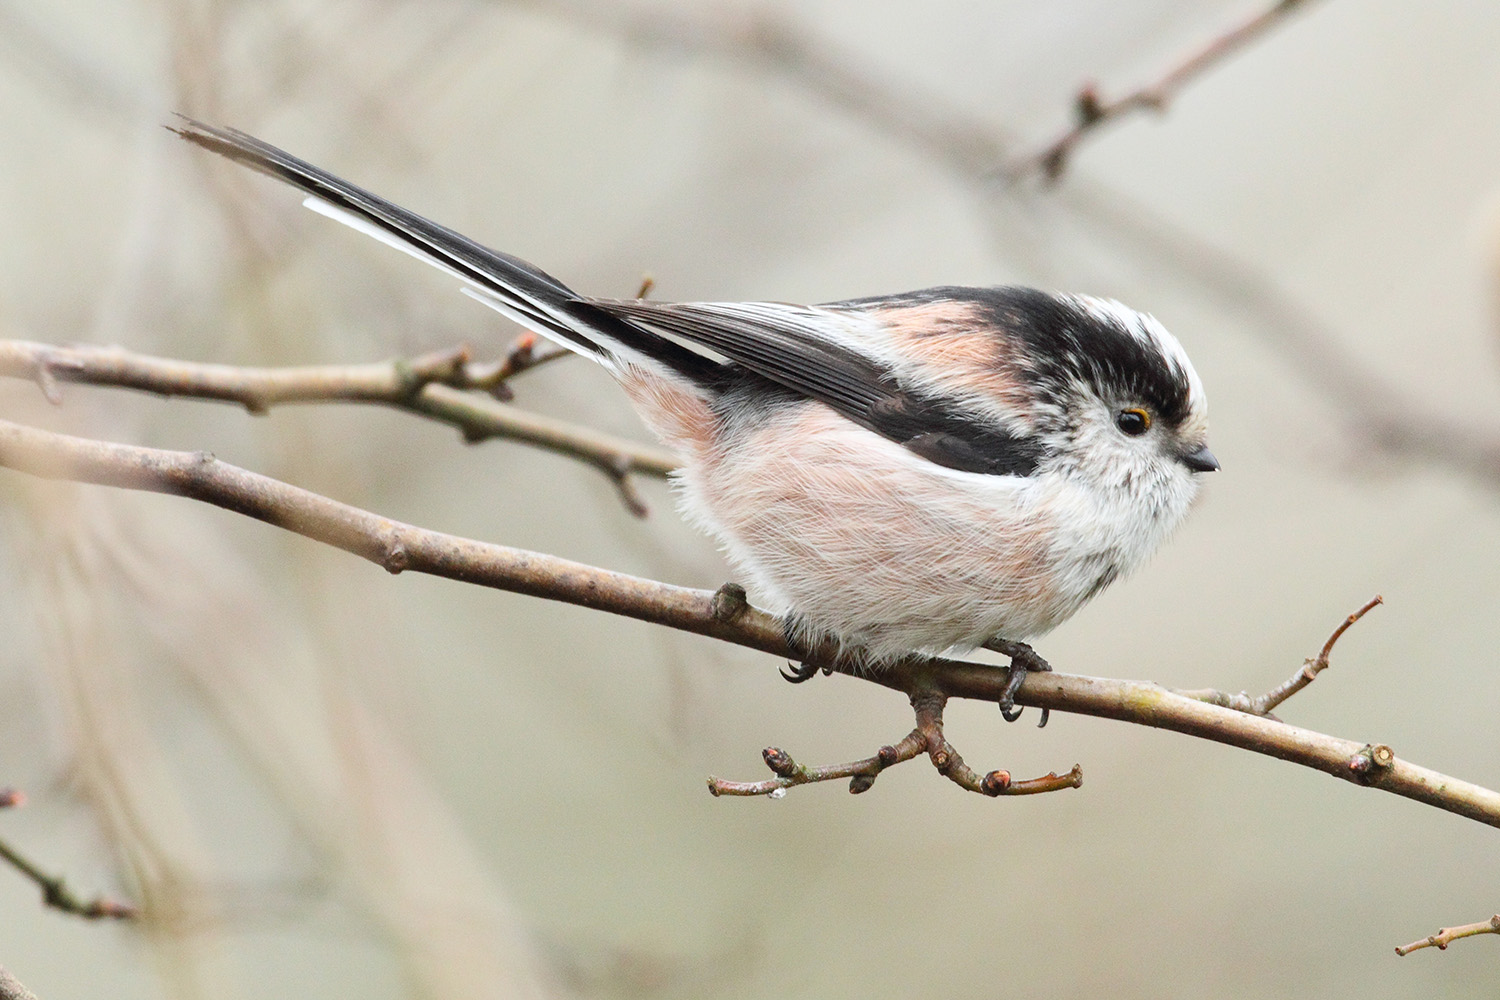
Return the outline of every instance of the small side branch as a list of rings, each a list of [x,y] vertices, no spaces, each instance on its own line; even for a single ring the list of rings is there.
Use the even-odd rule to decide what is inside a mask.
[[[87,919],[135,919],[140,912],[132,905],[116,901],[102,895],[88,901],[74,894],[66,885],[63,877],[50,875],[5,841],[0,840],[0,860],[8,864],[41,888],[43,901],[46,906]],[[0,790],[0,808],[24,805],[24,795],[13,789]]]
[[[1040,150],[1011,167],[1007,172],[1014,180],[1038,170],[1051,182],[1062,175],[1075,148],[1092,134],[1112,123],[1139,111],[1162,112],[1178,92],[1194,79],[1248,44],[1304,5],[1308,0],[1280,0],[1271,7],[1212,40],[1180,61],[1157,80],[1113,100],[1104,100],[1093,83],[1080,88],[1074,102],[1074,124]]]
[[[1316,657],[1306,660],[1302,669],[1280,685],[1257,700],[1256,709],[1258,714],[1268,714],[1289,698],[1306,687],[1324,670],[1329,666],[1329,657],[1334,646],[1343,634],[1373,608],[1383,603],[1383,598],[1377,594],[1339,624],[1329,637]]]
[[[1317,655],[1306,659],[1303,666],[1286,681],[1259,697],[1252,697],[1244,692],[1232,694],[1213,689],[1180,690],[1175,692],[1181,696],[1258,716],[1275,718],[1271,714],[1277,707],[1313,682],[1316,677],[1329,666],[1329,658],[1334,646],[1346,631],[1375,607],[1383,603],[1383,598],[1377,594],[1345,619],[1336,627]]]
[[[465,367],[466,384],[456,387],[482,389],[503,402],[513,401],[514,395],[508,384],[509,380],[524,372],[568,356],[572,352],[559,347],[543,351],[537,351],[537,335],[527,332],[516,338],[511,347],[500,361],[489,364],[469,362]]]
[[[1061,777],[1054,772],[1036,779],[1013,780],[1008,770],[994,770],[979,776],[963,759],[943,734],[943,711],[948,698],[936,689],[923,688],[911,696],[917,727],[898,743],[881,747],[875,756],[848,763],[822,766],[801,765],[782,749],[771,747],[763,751],[763,758],[776,777],[758,782],[739,782],[710,777],[707,784],[712,795],[782,797],[787,789],[798,785],[850,778],[849,790],[853,795],[868,791],[883,770],[926,753],[937,771],[962,788],[989,796],[1034,794],[1082,786],[1082,769],[1078,764]]]
[[[1394,949],[1397,955],[1404,956],[1414,951],[1430,947],[1445,950],[1454,940],[1485,934],[1500,934],[1500,914],[1496,914],[1487,920],[1471,924],[1439,929],[1438,933],[1403,946],[1398,946]]]
[[[852,794],[862,793],[873,786],[875,778],[886,768],[914,758],[925,751],[925,742],[920,733],[914,731],[896,744],[881,747],[875,756],[843,764],[812,766],[800,764],[780,748],[770,747],[763,750],[763,759],[776,777],[756,782],[731,781],[711,776],[708,780],[709,791],[715,796],[768,796],[779,799],[788,788],[804,784],[847,778],[851,779],[849,789]]]
[[[177,396],[237,403],[253,414],[265,414],[273,406],[289,403],[333,401],[403,403],[431,383],[471,389],[479,384],[470,372],[470,351],[463,346],[436,351],[416,357],[369,364],[267,368],[189,362],[142,354],[113,346],[91,345],[60,346],[17,340],[0,341],[0,375],[34,380],[53,404],[62,402],[58,383],[67,382],[133,389],[168,397]]]
[[[0,376],[34,380],[49,401],[61,404],[60,383],[67,382],[131,389],[163,396],[237,403],[253,414],[263,414],[278,405],[339,402],[385,405],[453,426],[469,444],[501,437],[548,450],[589,464],[612,480],[631,512],[643,517],[647,509],[628,478],[636,474],[664,477],[678,465],[676,457],[662,449],[638,444],[506,405],[508,378],[561,356],[555,352],[535,352],[535,338],[522,336],[499,364],[474,363],[466,346],[451,348],[408,359],[355,365],[262,368],[188,362],[145,355],[115,347],[80,345],[64,347],[18,340],[0,340]]]

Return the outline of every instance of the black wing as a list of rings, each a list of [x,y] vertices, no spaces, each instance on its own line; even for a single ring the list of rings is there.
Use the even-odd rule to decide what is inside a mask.
[[[965,415],[953,401],[906,389],[888,369],[870,357],[818,334],[819,324],[838,320],[836,312],[776,303],[655,303],[637,300],[588,300],[590,304],[618,318],[708,349],[751,372],[806,397],[824,403],[851,420],[902,445],[938,465],[962,471],[999,475],[1031,475],[1046,450],[1037,439],[1015,436],[989,421]]]

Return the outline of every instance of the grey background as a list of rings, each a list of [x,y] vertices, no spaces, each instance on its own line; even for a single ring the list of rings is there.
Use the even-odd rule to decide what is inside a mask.
[[[629,295],[648,271],[661,298],[821,301],[932,284],[1021,282],[1114,296],[1160,317],[1187,346],[1208,389],[1219,472],[1189,522],[1157,559],[1040,644],[1061,670],[1256,692],[1288,676],[1344,615],[1377,591],[1388,600],[1339,645],[1332,670],[1282,712],[1294,724],[1394,746],[1400,756],[1494,787],[1500,486],[1422,455],[1373,450],[1337,388],[1369,368],[1382,380],[1360,400],[1396,421],[1494,431],[1500,8],[1492,4],[1323,0],[1202,79],[1160,116],[1135,117],[1086,145],[1057,188],[976,181],[938,151],[819,91],[805,66],[747,57],[734,32],[768,18],[937,122],[971,119],[1019,153],[1061,129],[1082,81],[1119,94],[1262,5],[1180,2],[680,4],[66,0],[41,7],[0,5],[0,336],[113,343],[187,359],[247,364],[356,363],[469,340],[492,357],[516,332],[424,267],[300,209],[292,192],[191,151],[159,128],[174,108],[249,130],[596,294]],[[761,777],[760,747],[773,743],[812,763],[863,757],[911,725],[900,697],[845,677],[790,688],[767,657],[600,614],[413,576],[393,578],[349,556],[184,500],[0,477],[0,783],[26,788],[32,805],[0,816],[0,833],[72,882],[150,903],[148,926],[91,926],[40,908],[33,887],[0,870],[0,960],[42,997],[749,997],[982,996],[1493,997],[1499,977],[1489,937],[1397,960],[1390,947],[1497,909],[1492,829],[1271,760],[1163,732],[1070,716],[1007,728],[991,705],[954,705],[948,732],[973,764],[1027,774],[1084,764],[1082,791],[998,802],[960,793],[919,764],[894,770],[860,798],[832,785],[796,790],[782,801],[711,799],[703,776]],[[115,440],[201,450],[400,519],[688,585],[715,587],[727,572],[711,544],[678,522],[664,485],[643,484],[654,514],[634,521],[598,473],[512,443],[464,447],[452,431],[380,409],[302,406],[257,419],[229,407],[70,387],[60,409],[18,382],[0,386],[6,418]],[[645,439],[602,372],[566,361],[516,383],[523,406]]]

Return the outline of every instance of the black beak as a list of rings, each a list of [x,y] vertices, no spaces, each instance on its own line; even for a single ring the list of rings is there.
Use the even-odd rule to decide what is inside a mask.
[[[1179,460],[1191,470],[1195,472],[1210,472],[1219,470],[1220,466],[1218,461],[1205,445],[1201,445],[1195,449],[1180,455]]]

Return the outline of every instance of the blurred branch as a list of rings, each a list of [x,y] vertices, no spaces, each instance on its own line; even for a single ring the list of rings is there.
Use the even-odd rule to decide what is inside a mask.
[[[998,702],[1006,692],[1010,672],[992,665],[916,656],[871,675],[827,648],[795,651],[788,646],[779,619],[745,605],[728,607],[712,593],[638,578],[539,553],[476,541],[403,524],[222,462],[205,453],[174,452],[87,440],[0,421],[0,465],[31,475],[184,496],[252,517],[366,558],[394,574],[408,570],[587,607],[714,638],[857,677],[911,695],[925,694]],[[1048,673],[1028,673],[1014,698],[1017,704],[1115,719],[1178,732],[1275,757],[1408,798],[1493,826],[1500,826],[1500,793],[1400,760],[1387,747],[1360,744],[1186,698],[1150,683]]]
[[[46,906],[87,919],[134,919],[140,914],[134,906],[118,902],[101,895],[91,900],[85,900],[77,896],[66,886],[64,878],[48,874],[5,841],[0,840],[0,861],[4,861],[38,886],[42,891],[43,902]],[[24,804],[24,795],[12,789],[0,790],[0,808],[15,807]],[[6,984],[0,977],[0,1000],[4,999]]]
[[[1318,674],[1327,669],[1332,649],[1342,635],[1374,607],[1383,603],[1383,597],[1376,595],[1340,623],[1327,640],[1317,656],[1306,659],[1302,668],[1289,679],[1263,695],[1253,698],[1246,693],[1230,694],[1215,689],[1179,690],[1175,692],[1185,697],[1260,716],[1269,716],[1272,711],[1292,696],[1311,684]]]
[[[1309,0],[1284,0],[1220,36],[1182,60],[1153,83],[1110,102],[1102,101],[1093,85],[1084,85],[1075,97],[1076,124],[1037,153],[1011,161],[1009,150],[1014,140],[999,127],[942,98],[907,85],[893,84],[885,73],[865,67],[799,23],[761,8],[732,9],[655,6],[648,9],[583,0],[550,0],[541,7],[565,15],[584,28],[607,31],[639,47],[740,60],[784,78],[891,137],[935,156],[972,183],[989,181],[998,176],[1015,182],[1040,169],[1051,179],[1060,176],[1070,152],[1091,133],[1139,109],[1161,110],[1188,84],[1281,21]]]
[[[36,996],[22,985],[11,973],[0,965],[0,1000],[39,1000]]]
[[[1098,183],[1072,184],[1054,194],[1055,202],[1155,266],[1169,269],[1253,324],[1260,337],[1289,360],[1291,371],[1333,401],[1346,434],[1359,450],[1427,462],[1473,478],[1489,489],[1500,489],[1500,434],[1450,419],[1400,392],[1395,384],[1370,368],[1333,328],[1319,321],[1258,268]],[[1017,181],[1036,166],[1036,157],[1007,168],[1013,139],[1002,129],[934,93],[891,81],[889,75],[866,67],[808,29],[762,9],[704,11],[684,6],[632,10],[628,4],[602,4],[588,0],[549,0],[536,6],[565,15],[586,30],[604,30],[646,48],[737,60],[783,78],[852,117],[933,158],[983,197],[1022,196],[1022,185],[996,183],[997,177]],[[1307,1],[1284,0],[1214,42],[1162,77],[1172,95]]]
[[[1341,333],[1298,302],[1261,269],[1160,216],[1124,195],[1073,185],[1063,195],[1101,230],[1113,234],[1149,263],[1173,269],[1213,299],[1228,315],[1251,317],[1260,339],[1282,358],[1290,375],[1311,386],[1326,399],[1355,456],[1374,454],[1429,463],[1470,478],[1490,490],[1500,489],[1500,431],[1444,416],[1426,401],[1370,366]]]
[[[866,66],[819,39],[803,25],[763,7],[734,9],[720,5],[641,5],[590,0],[549,0],[521,4],[565,16],[583,30],[609,33],[643,49],[732,59],[755,66],[785,79],[852,117],[862,119],[879,131],[937,156],[961,173],[976,177],[1002,160],[1007,145],[995,127],[960,108],[924,94],[915,88],[890,86],[887,75]]]
[[[1110,101],[1103,100],[1092,82],[1081,86],[1074,99],[1075,124],[1039,151],[1002,170],[1012,181],[1038,170],[1050,181],[1061,176],[1073,151],[1083,141],[1109,124],[1140,111],[1162,112],[1183,87],[1270,29],[1305,4],[1307,0],[1280,0],[1270,8],[1245,21],[1191,53],[1155,81]]]
[[[628,477],[635,473],[663,477],[678,465],[676,458],[667,451],[618,439],[593,430],[524,411],[468,390],[480,390],[493,395],[508,393],[505,381],[521,372],[556,359],[556,354],[534,352],[534,339],[522,337],[501,362],[485,366],[472,361],[466,346],[444,350],[409,359],[359,365],[257,368],[187,362],[139,354],[116,347],[80,345],[63,347],[18,340],[0,340],[0,376],[34,380],[51,402],[60,403],[59,381],[134,389],[155,394],[238,403],[252,413],[261,415],[274,406],[292,403],[352,402],[387,405],[456,427],[470,444],[499,437],[535,446],[585,462],[609,476],[632,512],[641,517],[647,512]]]
[[[1438,933],[1404,946],[1397,946],[1394,951],[1400,956],[1404,956],[1414,951],[1429,947],[1434,947],[1445,951],[1449,944],[1455,940],[1482,934],[1500,934],[1500,913],[1486,920],[1471,924],[1439,929]]]

